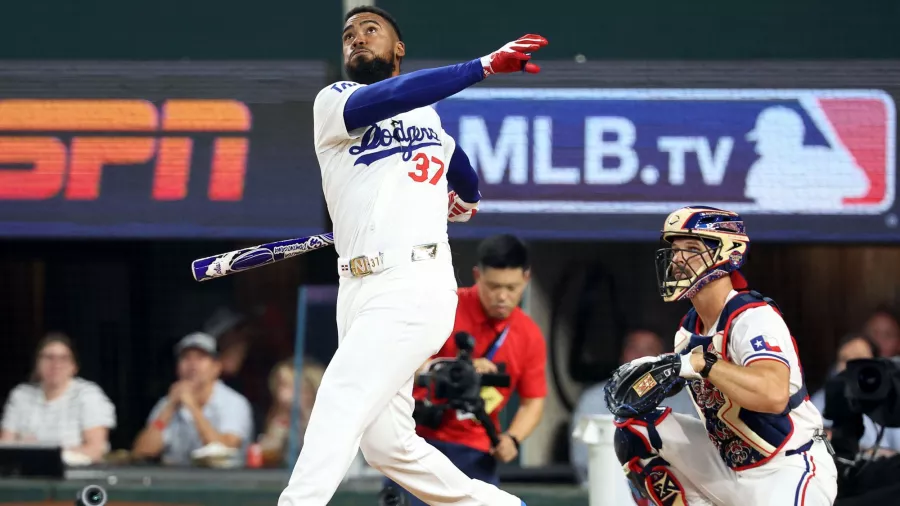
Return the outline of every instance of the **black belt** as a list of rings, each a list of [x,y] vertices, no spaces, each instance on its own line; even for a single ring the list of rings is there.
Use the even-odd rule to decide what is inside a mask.
[[[789,456],[798,454],[803,453],[810,450],[814,443],[814,440],[811,439],[810,441],[799,447],[793,450],[789,450],[785,452],[785,455]]]

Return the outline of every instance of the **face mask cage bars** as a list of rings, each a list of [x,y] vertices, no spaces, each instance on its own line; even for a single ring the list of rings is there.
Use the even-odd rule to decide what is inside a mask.
[[[661,297],[672,297],[678,290],[688,288],[705,272],[714,265],[715,250],[708,248],[702,251],[674,248],[666,242],[666,246],[657,250],[656,257],[656,270],[659,290]],[[694,257],[699,257],[703,266],[696,270],[691,266],[696,263]],[[679,261],[675,261],[677,256]]]

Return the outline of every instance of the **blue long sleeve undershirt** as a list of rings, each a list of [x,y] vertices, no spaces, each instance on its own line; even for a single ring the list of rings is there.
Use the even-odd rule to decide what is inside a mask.
[[[483,68],[479,59],[465,63],[417,71],[407,74],[403,74],[366,86],[361,87],[350,96],[346,103],[343,114],[347,132],[371,125],[399,114],[430,105],[455,94],[483,80]]]
[[[459,196],[464,202],[473,203],[480,201],[481,197],[479,190],[479,182],[477,174],[471,164],[465,152],[457,145],[455,148],[448,166],[447,175],[447,180],[449,185]]]
[[[343,111],[345,126],[348,132],[371,125],[404,112],[431,105],[455,94],[481,81],[484,77],[482,64],[478,58],[466,63],[421,70],[393,77],[358,89],[348,98]],[[450,186],[462,200],[472,203],[479,201],[478,177],[464,151],[457,145],[448,164],[447,179]]]

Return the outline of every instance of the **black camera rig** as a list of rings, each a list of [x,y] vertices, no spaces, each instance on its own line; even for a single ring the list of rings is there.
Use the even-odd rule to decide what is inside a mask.
[[[889,358],[851,360],[847,362],[846,369],[828,380],[825,385],[825,406],[823,417],[832,421],[831,444],[835,452],[834,456],[839,475],[838,498],[836,505],[863,504],[867,501],[879,502],[875,496],[887,492],[886,487],[895,486],[895,476],[900,467],[900,456],[876,459],[874,455],[880,444],[885,428],[900,428],[900,362]],[[870,456],[860,452],[859,442],[865,431],[863,415],[867,416],[881,428]]]
[[[479,374],[475,368],[472,355],[475,342],[474,337],[464,331],[454,335],[455,342],[459,351],[455,359],[437,361],[432,364],[428,371],[417,376],[416,381],[417,386],[428,388],[428,393],[425,399],[417,402],[414,417],[417,424],[433,428],[438,428],[447,410],[456,410],[472,414],[484,427],[494,447],[500,443],[495,425],[485,410],[485,404],[481,394],[481,387],[510,387],[510,377],[505,372],[505,364],[497,364],[499,373],[489,374]]]

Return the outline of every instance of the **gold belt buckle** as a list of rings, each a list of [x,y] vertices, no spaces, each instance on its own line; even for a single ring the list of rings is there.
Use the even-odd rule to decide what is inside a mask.
[[[353,258],[349,261],[351,274],[355,277],[363,277],[372,274],[372,268],[367,256],[361,255]]]

